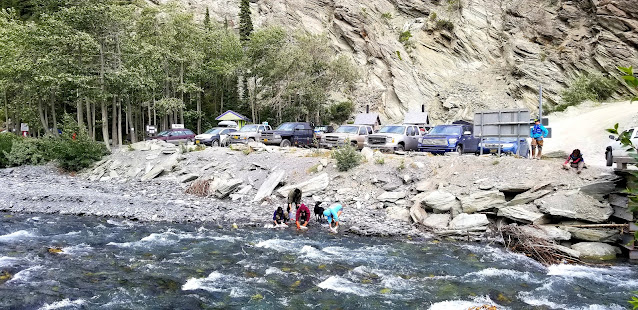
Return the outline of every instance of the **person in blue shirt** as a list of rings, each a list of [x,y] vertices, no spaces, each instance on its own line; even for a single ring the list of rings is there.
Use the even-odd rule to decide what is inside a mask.
[[[540,159],[542,154],[543,140],[548,134],[548,130],[541,124],[539,119],[535,119],[535,125],[531,128],[530,132],[531,142],[531,151],[532,159]],[[536,148],[538,148],[538,153],[536,153]]]
[[[342,213],[342,206],[341,204],[337,204],[327,209],[323,213],[327,220],[329,224],[329,228],[334,232],[336,232],[339,224],[339,217]],[[333,226],[333,222],[334,224],[334,229]]]

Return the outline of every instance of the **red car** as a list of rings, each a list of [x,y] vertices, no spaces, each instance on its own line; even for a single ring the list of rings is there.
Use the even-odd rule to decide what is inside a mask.
[[[187,142],[191,142],[195,139],[195,134],[191,130],[187,129],[171,129],[164,131],[160,132],[157,136],[150,138],[152,139],[156,139],[165,141],[170,143],[177,144],[186,144]]]

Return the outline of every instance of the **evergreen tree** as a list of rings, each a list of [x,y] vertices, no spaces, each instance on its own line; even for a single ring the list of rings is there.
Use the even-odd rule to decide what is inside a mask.
[[[241,0],[240,5],[240,15],[239,13],[240,21],[240,27],[239,31],[240,35],[240,40],[243,42],[249,40],[250,35],[253,30],[253,26],[251,18],[250,4],[250,0]]]
[[[207,30],[211,30],[211,21],[210,16],[209,9],[207,6],[204,21],[204,25]]]

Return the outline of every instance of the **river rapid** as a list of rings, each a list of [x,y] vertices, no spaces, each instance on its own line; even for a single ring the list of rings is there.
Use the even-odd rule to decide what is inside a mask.
[[[196,224],[143,223],[93,217],[3,214],[0,218],[0,280],[0,309],[166,309],[338,309],[466,309],[472,306],[491,304],[501,309],[625,309],[631,292],[638,289],[638,266],[620,262],[611,267],[593,267],[562,265],[547,268],[524,256],[510,253],[491,245],[364,237],[348,235],[331,235],[318,227],[302,232],[259,228],[232,229]],[[62,248],[61,253],[50,253],[48,248]]]

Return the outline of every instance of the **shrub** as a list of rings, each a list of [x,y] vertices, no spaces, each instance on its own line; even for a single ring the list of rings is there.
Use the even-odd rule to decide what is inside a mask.
[[[405,161],[402,159],[399,165],[398,167],[397,165],[397,170],[401,171],[405,169]]]
[[[433,21],[437,20],[437,16],[436,12],[432,12],[429,17],[430,20]]]
[[[337,167],[339,171],[346,171],[359,165],[363,157],[359,153],[356,148],[351,145],[347,144],[338,148],[333,152],[332,156],[336,159],[337,163]]]
[[[349,100],[330,105],[329,110],[330,115],[330,119],[333,123],[341,124],[347,120],[354,111],[354,103]]]
[[[392,19],[392,14],[389,12],[385,12],[387,13],[384,13],[380,16],[384,19]]]
[[[451,21],[443,19],[439,19],[441,20],[437,20],[436,25],[436,29],[443,30],[453,31],[454,27],[454,25]]]
[[[601,101],[608,99],[616,91],[617,87],[616,81],[598,74],[584,74],[572,81],[572,83],[560,94],[564,104],[557,106],[554,110],[562,111],[568,107],[579,104],[586,100]]]
[[[403,44],[407,43],[412,36],[411,32],[408,29],[407,31],[401,32],[399,36],[399,42]]]
[[[10,164],[7,159],[5,153],[9,153],[11,151],[13,143],[17,140],[22,138],[10,133],[0,133],[0,168],[3,168],[9,166]]]
[[[57,166],[62,169],[68,171],[78,171],[88,167],[95,162],[100,160],[104,155],[108,154],[108,150],[104,144],[87,139],[75,139],[77,140],[62,138],[57,139],[50,139],[49,143],[52,159],[57,160]]]
[[[22,138],[14,141],[11,148],[10,152],[3,152],[6,159],[9,165],[15,166],[26,165],[37,165],[46,162],[46,158],[42,149],[42,144],[36,139],[26,138]]]
[[[386,162],[385,161],[383,157],[379,157],[375,159],[375,164],[382,165]]]

